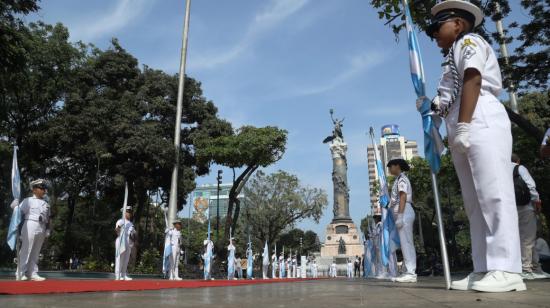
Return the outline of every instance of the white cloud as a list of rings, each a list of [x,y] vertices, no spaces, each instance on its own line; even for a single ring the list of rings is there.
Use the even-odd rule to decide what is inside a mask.
[[[385,54],[377,51],[368,51],[356,55],[350,58],[348,67],[326,83],[314,86],[307,87],[303,87],[296,91],[295,96],[305,96],[323,93],[331,90],[352,79],[358,75],[382,63],[386,58]]]
[[[72,26],[71,36],[76,40],[90,41],[106,35],[112,36],[116,31],[124,28],[133,22],[153,5],[154,1],[148,0],[117,0],[115,6],[100,12],[101,16],[93,16],[91,21],[82,21]]]
[[[227,48],[223,48],[224,52],[210,53],[193,58],[189,63],[190,70],[210,69],[229,62],[237,58],[245,52],[248,48],[252,46],[261,35],[269,31],[305,6],[310,0],[271,0],[264,10],[256,14],[252,21],[247,28],[243,37],[234,46]]]

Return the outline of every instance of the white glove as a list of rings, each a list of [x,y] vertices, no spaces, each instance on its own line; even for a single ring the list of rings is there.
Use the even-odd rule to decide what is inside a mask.
[[[10,205],[11,208],[13,209],[18,206],[19,206],[19,199],[14,199]]]
[[[452,149],[455,150],[459,153],[466,153],[470,147],[469,138],[470,123],[459,122],[461,123],[457,123],[456,132],[453,145],[452,144]]]
[[[433,111],[437,111],[440,110],[440,99],[439,95],[436,95],[431,102],[431,108]]]
[[[403,217],[403,213],[399,213],[397,216],[397,218],[395,222],[396,227],[399,229],[400,229],[404,226]]]
[[[419,112],[420,112],[421,109],[423,104],[424,100],[429,99],[425,96],[421,96],[417,98],[416,103],[416,107]]]

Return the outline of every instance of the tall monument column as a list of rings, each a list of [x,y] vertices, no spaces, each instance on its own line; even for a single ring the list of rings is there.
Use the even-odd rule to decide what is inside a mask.
[[[349,191],[347,179],[347,160],[346,156],[347,148],[342,132],[343,120],[338,120],[333,117],[333,111],[331,108],[330,113],[334,128],[332,135],[326,138],[322,143],[330,143],[330,150],[332,155],[333,169],[332,176],[334,192],[333,201],[333,218],[330,224],[327,226],[325,242],[321,250],[321,256],[327,258],[336,258],[337,263],[345,263],[347,257],[361,256],[363,253],[363,246],[361,242],[358,230],[350,216],[349,209]]]
[[[334,190],[333,211],[334,216],[332,222],[350,222],[351,218],[349,212],[349,192],[347,180],[347,160],[346,158],[347,144],[344,142],[337,139],[332,141],[330,148],[332,154],[333,166],[333,170],[332,177]]]

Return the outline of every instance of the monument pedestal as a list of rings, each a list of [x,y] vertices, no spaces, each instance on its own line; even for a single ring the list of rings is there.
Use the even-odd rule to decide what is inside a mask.
[[[349,257],[354,259],[356,255],[362,257],[364,249],[359,232],[352,220],[346,220],[342,221],[334,220],[327,226],[325,241],[323,247],[321,247],[321,257],[336,257],[336,259],[345,258]],[[341,239],[345,248],[344,254],[341,250]]]

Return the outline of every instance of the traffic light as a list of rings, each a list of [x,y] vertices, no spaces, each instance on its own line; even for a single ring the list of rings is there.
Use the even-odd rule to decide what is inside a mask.
[[[222,170],[218,170],[217,180],[218,188],[219,190],[219,185],[223,184],[222,183],[222,175],[223,171]]]

